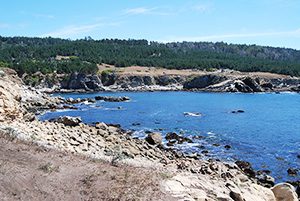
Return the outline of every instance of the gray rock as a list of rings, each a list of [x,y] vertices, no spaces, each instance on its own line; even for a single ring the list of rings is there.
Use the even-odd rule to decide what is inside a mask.
[[[97,96],[96,95],[95,100],[102,100],[108,102],[118,102],[129,101],[130,99],[130,98],[126,96],[120,97],[104,96]]]
[[[206,75],[198,76],[188,81],[187,81],[183,84],[183,88],[186,89],[202,89],[208,87],[208,86],[216,84],[221,82],[225,80],[226,80],[226,78],[222,76],[215,75],[209,74],[210,75]]]
[[[51,119],[50,121],[54,122],[61,123],[67,126],[78,126],[82,121],[80,117],[74,117],[66,116],[62,116],[64,117],[59,117],[55,119]]]
[[[149,144],[154,145],[161,145],[162,143],[162,138],[161,134],[157,132],[155,132],[148,134],[148,135],[145,139]]]

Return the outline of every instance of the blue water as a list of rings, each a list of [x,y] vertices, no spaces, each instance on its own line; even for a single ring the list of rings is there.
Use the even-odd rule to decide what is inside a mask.
[[[144,131],[161,129],[163,134],[171,131],[180,132],[187,136],[201,136],[205,137],[201,139],[194,139],[195,143],[181,145],[180,148],[186,151],[195,152],[200,152],[204,149],[198,145],[203,145],[209,152],[207,157],[211,157],[226,160],[233,161],[239,159],[251,162],[255,169],[259,170],[263,169],[267,169],[272,171],[271,175],[278,181],[292,180],[299,179],[299,177],[289,177],[286,170],[290,167],[299,168],[300,161],[297,157],[300,152],[300,95],[294,93],[270,94],[249,94],[215,93],[177,92],[127,92],[109,93],[105,93],[89,94],[59,94],[64,97],[80,98],[91,97],[98,95],[121,96],[127,96],[131,98],[131,101],[114,103],[97,101],[97,103],[88,105],[78,104],[79,110],[71,110],[51,112],[46,113],[40,118],[43,120],[63,115],[76,116],[81,116],[84,122],[89,123],[97,122],[116,123],[121,124],[123,128],[136,130],[134,134],[140,137],[145,136]],[[183,112],[199,112],[203,115],[199,117],[184,116]],[[243,109],[246,113],[232,114],[231,110]],[[223,147],[227,144],[233,146],[228,151]],[[213,146],[214,142],[220,144],[220,147]],[[133,126],[132,123],[140,123],[140,126]],[[123,109],[117,109],[120,105]]]

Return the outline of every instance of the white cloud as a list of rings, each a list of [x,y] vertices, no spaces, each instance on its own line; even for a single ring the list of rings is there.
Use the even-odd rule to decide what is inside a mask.
[[[123,14],[124,13],[126,15],[147,15],[145,14],[150,15],[171,15],[171,13],[167,12],[161,12],[159,8],[150,8],[142,7],[138,7],[136,8],[132,8],[124,10]]]
[[[123,12],[126,14],[132,15],[145,14],[149,14],[152,10],[153,12],[153,8],[137,7],[139,8],[135,8],[127,9]]]
[[[94,23],[96,24],[82,25],[73,25],[67,26],[52,32],[41,35],[41,37],[45,37],[49,36],[54,37],[60,37],[64,38],[66,37],[68,38],[73,36],[77,36],[84,33],[88,33],[96,30],[101,27],[108,26],[116,26],[119,24],[117,23]]]
[[[170,39],[162,41],[164,42],[181,41],[220,41],[228,39],[243,38],[263,37],[272,36],[291,37],[300,37],[300,29],[295,29],[297,30],[285,31],[264,32],[244,33],[235,33],[229,34],[213,35],[199,36],[189,37],[191,36],[183,37],[170,37]]]

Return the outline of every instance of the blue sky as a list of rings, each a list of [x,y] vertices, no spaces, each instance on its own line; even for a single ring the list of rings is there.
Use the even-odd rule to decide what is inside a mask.
[[[131,39],[144,39],[164,42],[175,41],[222,41],[230,43],[247,44],[255,44],[300,49],[300,0],[177,0],[112,0],[108,1],[102,0],[12,0],[6,1],[2,0],[0,16],[0,36],[31,36],[44,37],[48,36],[75,39],[90,36],[95,39],[110,38]]]

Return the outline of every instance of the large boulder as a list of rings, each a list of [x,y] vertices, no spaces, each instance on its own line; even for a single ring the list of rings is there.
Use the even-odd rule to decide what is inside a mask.
[[[298,201],[298,197],[295,191],[293,186],[291,184],[285,183],[280,183],[276,185],[270,190],[272,190],[275,196],[277,201]]]
[[[183,84],[183,88],[186,89],[202,89],[208,87],[208,86],[216,84],[221,82],[227,79],[223,76],[220,76],[212,74],[207,74],[209,75],[203,75],[195,77],[192,79],[187,81]]]
[[[78,126],[82,121],[80,117],[74,117],[66,116],[62,116],[64,117],[59,117],[55,119],[49,120],[53,122],[61,123],[67,126]]]
[[[193,143],[193,141],[189,138],[182,136],[181,136],[174,132],[169,132],[171,133],[167,133],[165,137],[165,139],[169,141],[169,142],[173,142],[176,143],[181,144],[185,142],[189,143]]]
[[[149,144],[154,145],[161,145],[162,143],[162,136],[161,134],[157,132],[152,132],[154,133],[149,133],[147,137],[145,139]]]
[[[245,161],[236,161],[235,163],[244,173],[250,177],[254,178],[256,175],[256,173],[252,167],[252,166],[249,162]]]
[[[262,92],[263,90],[260,85],[259,83],[259,79],[253,79],[249,77],[247,77],[243,79],[242,82],[251,89],[251,92]]]

